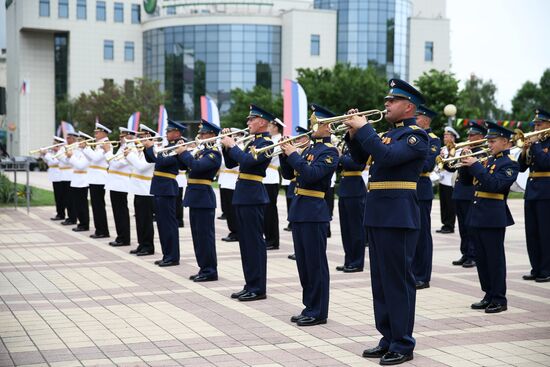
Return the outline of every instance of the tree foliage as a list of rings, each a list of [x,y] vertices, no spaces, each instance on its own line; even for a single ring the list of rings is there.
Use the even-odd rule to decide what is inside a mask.
[[[159,105],[164,103],[166,95],[160,92],[158,82],[144,79],[136,79],[131,83],[126,83],[125,87],[110,83],[106,83],[99,90],[82,93],[73,100],[64,99],[57,103],[58,121],[63,120],[72,122],[77,129],[90,133],[94,129],[96,116],[103,125],[112,129],[114,134],[118,134],[118,126],[127,126],[127,121],[131,114],[137,111],[141,113],[140,122],[156,129]]]
[[[249,113],[249,108],[250,104],[254,104],[278,117],[282,120],[283,106],[282,95],[274,95],[271,90],[257,84],[252,90],[246,91],[238,88],[231,91],[231,95],[232,105],[227,114],[221,118],[222,127],[229,127],[246,128],[246,118]]]
[[[505,111],[497,106],[496,95],[497,87],[491,80],[485,81],[472,73],[470,79],[466,80],[464,84],[464,88],[459,92],[459,98],[457,106],[458,114],[461,118],[476,119],[487,119],[496,120],[505,119],[509,117]]]
[[[542,108],[548,112],[550,108],[550,68],[545,70],[538,84],[534,83],[530,81],[526,81],[518,91],[512,100],[512,117],[514,120],[525,121],[531,120],[534,116],[534,110],[538,108]]]

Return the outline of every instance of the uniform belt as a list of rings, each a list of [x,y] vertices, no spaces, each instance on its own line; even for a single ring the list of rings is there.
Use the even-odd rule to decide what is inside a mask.
[[[70,167],[59,167],[60,170],[65,170],[72,169],[72,167],[68,166]]]
[[[529,175],[530,179],[531,178],[550,177],[550,172],[530,172]]]
[[[239,172],[234,170],[225,169],[225,170],[220,171],[223,173],[235,174],[239,174]]]
[[[417,186],[417,182],[399,181],[384,181],[380,182],[368,182],[368,190],[378,190],[395,189],[416,190]]]
[[[343,171],[341,175],[343,177],[360,176],[362,176],[362,171]]]
[[[489,199],[504,200],[505,196],[504,194],[494,193],[485,192],[479,191],[475,191],[475,197],[485,198]]]
[[[103,170],[107,171],[107,167],[98,166],[96,165],[90,165],[89,168]]]
[[[298,195],[312,197],[323,199],[324,199],[325,195],[325,193],[321,191],[312,190],[300,188],[296,188],[295,190],[295,194]]]
[[[241,179],[254,181],[261,182],[263,181],[263,177],[258,175],[243,173],[239,173],[239,174],[238,178]]]
[[[131,174],[130,176],[131,178],[135,178],[143,180],[151,181],[152,179],[152,177],[148,176],[141,175],[135,174]]]
[[[176,179],[177,175],[175,174],[168,173],[159,171],[154,171],[154,176],[163,177],[167,178]]]
[[[58,165],[52,165],[48,166],[48,168],[57,168],[60,166]]]
[[[109,174],[114,174],[124,176],[126,177],[130,177],[130,173],[123,172],[111,170],[108,170]]]
[[[430,177],[430,172],[424,172],[426,173],[422,173],[421,172],[420,177]]]
[[[209,187],[212,183],[212,180],[204,179],[200,179],[188,178],[187,180],[188,184],[194,184],[209,185]]]
[[[78,174],[85,174],[88,172],[85,170],[74,170],[73,173]]]
[[[273,170],[278,170],[279,167],[275,165],[270,164],[269,166],[268,164],[268,168],[275,169]]]

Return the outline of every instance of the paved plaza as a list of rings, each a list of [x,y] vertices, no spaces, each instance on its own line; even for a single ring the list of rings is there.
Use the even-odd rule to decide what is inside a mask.
[[[242,289],[243,279],[238,244],[219,241],[227,232],[225,221],[216,220],[219,282],[193,283],[187,277],[197,272],[189,226],[180,229],[181,266],[162,268],[152,265],[160,256],[160,246],[157,239],[155,256],[135,257],[127,252],[136,246],[114,248],[107,245],[107,241],[89,239],[90,232],[74,233],[68,228],[48,219],[55,213],[52,207],[35,207],[28,216],[25,210],[0,209],[0,366],[24,365],[43,366],[279,366],[375,366],[378,361],[361,358],[362,349],[377,344],[379,335],[374,326],[369,272],[345,274],[334,270],[344,262],[336,209],[327,251],[331,275],[329,320],[326,325],[300,328],[289,322],[289,317],[302,311],[301,292],[295,262],[286,258],[292,251],[291,232],[281,231],[281,249],[268,252],[268,299],[244,304],[229,298],[230,293]],[[526,282],[520,278],[529,268],[524,239],[523,200],[511,200],[510,205],[516,224],[508,229],[506,239],[509,308],[507,312],[490,315],[470,309],[469,305],[482,297],[476,270],[452,266],[451,261],[459,257],[459,235],[434,234],[434,262],[431,288],[417,292],[415,335],[417,342],[414,359],[405,366],[550,366],[550,283]],[[281,229],[287,225],[284,198],[279,196]],[[434,201],[432,216],[434,230],[439,226],[439,203]],[[111,235],[115,234],[112,216],[108,207]],[[135,246],[136,234],[132,231],[132,241]]]

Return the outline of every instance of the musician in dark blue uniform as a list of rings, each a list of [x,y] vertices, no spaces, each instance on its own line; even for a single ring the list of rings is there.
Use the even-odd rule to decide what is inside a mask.
[[[162,260],[155,261],[155,264],[162,267],[179,265],[180,258],[178,225],[176,215],[176,198],[179,190],[176,178],[182,166],[176,155],[168,156],[161,154],[156,155],[153,149],[153,142],[148,139],[142,142],[145,147],[145,158],[147,162],[155,163],[155,169],[152,180],[150,192],[155,198],[155,203],[156,219],[163,256]],[[168,142],[168,146],[173,146],[182,140],[182,134],[186,126],[169,120],[166,135]]]
[[[473,182],[474,178],[469,172],[468,167],[464,166],[459,168],[454,188],[452,197],[454,201],[455,205],[458,222],[461,241],[460,246],[461,258],[452,262],[453,265],[460,266],[467,268],[475,267],[475,245],[472,238],[472,229],[466,225],[466,220],[474,198],[475,188]],[[468,141],[472,142],[482,140],[487,133],[487,129],[483,126],[474,121],[469,121]],[[469,148],[474,153],[482,149],[478,143]],[[452,172],[453,168],[444,168]],[[460,154],[460,151],[455,154]]]
[[[236,144],[234,139],[228,136],[224,137],[221,141],[224,147],[223,154],[225,163],[228,168],[239,166],[239,174],[234,193],[232,203],[235,209],[236,217],[239,230],[239,243],[245,283],[244,287],[241,291],[233,293],[230,297],[243,301],[254,301],[266,298],[266,272],[267,260],[266,243],[263,236],[264,214],[266,204],[270,201],[262,181],[271,159],[265,153],[255,156],[251,153],[252,146],[256,149],[272,145],[267,129],[268,123],[276,120],[273,115],[251,104],[247,123],[250,133],[254,135],[254,140],[245,146],[243,151]],[[224,129],[224,133],[231,131],[228,129]]]
[[[417,125],[426,131],[428,135],[429,153],[425,161],[418,181],[417,192],[419,202],[421,223],[419,237],[413,262],[413,272],[415,277],[417,289],[429,288],[430,284],[432,270],[433,250],[433,241],[431,233],[431,216],[432,202],[434,197],[432,183],[430,178],[430,174],[435,167],[436,159],[439,156],[441,147],[441,140],[431,130],[430,125],[432,120],[437,114],[425,106],[418,106],[417,113]]]
[[[216,198],[211,184],[221,165],[221,154],[213,143],[207,143],[193,155],[187,149],[188,145],[177,148],[178,158],[183,164],[188,173],[187,186],[183,202],[184,207],[189,207],[189,215],[194,249],[197,262],[200,269],[196,275],[191,275],[190,279],[196,282],[214,281],[218,279],[215,240],[215,227],[214,223],[216,203]],[[213,138],[219,134],[220,128],[203,119],[199,131],[199,139]]]
[[[529,167],[530,171],[525,194],[525,229],[528,254],[532,268],[529,274],[524,275],[522,279],[540,282],[550,282],[550,226],[547,221],[550,204],[550,139],[548,134],[533,137],[534,142],[527,140],[519,159],[520,171],[525,172]],[[550,128],[550,113],[538,108],[535,112],[534,124],[536,132]]]
[[[389,81],[390,90],[385,103],[386,111],[386,120],[394,126],[380,138],[373,127],[361,116],[352,117],[345,122],[351,128],[346,138],[352,157],[358,162],[365,162],[372,157],[367,197],[365,220],[368,230],[370,268],[376,328],[383,335],[377,346],[363,351],[363,358],[379,358],[382,365],[402,363],[412,359],[415,340],[412,335],[414,324],[416,293],[415,280],[412,270],[412,263],[419,234],[420,224],[420,213],[416,188],[418,179],[430,150],[427,133],[416,125],[415,113],[418,106],[424,103],[424,98],[416,89],[402,80],[393,79]],[[358,111],[350,109],[350,113]]]
[[[300,154],[295,146],[291,143],[285,143],[281,147],[285,154],[281,158],[281,168],[283,177],[287,179],[296,178],[296,195],[291,204],[288,220],[292,223],[292,234],[298,271],[301,285],[303,289],[302,300],[305,307],[300,314],[291,318],[291,322],[296,322],[298,326],[309,326],[327,323],[329,299],[329,271],[326,253],[328,225],[331,219],[330,211],[324,196],[330,187],[331,178],[335,171],[338,163],[338,151],[331,143],[330,132],[328,124],[316,124],[313,128],[312,138],[313,144],[304,149]],[[334,115],[321,107],[313,105],[315,115],[321,118]]]
[[[467,218],[467,225],[474,229],[472,233],[473,239],[476,246],[476,263],[482,291],[486,293],[482,300],[471,305],[471,309],[485,309],[485,313],[497,313],[507,310],[506,287],[506,266],[504,246],[505,233],[506,227],[515,224],[507,204],[507,197],[511,186],[516,180],[520,166],[509,153],[511,145],[510,139],[513,132],[491,121],[487,121],[487,138],[491,156],[482,164],[477,157],[466,157],[461,160],[462,164],[469,167],[469,171],[474,177],[475,190],[473,203]],[[469,152],[465,149],[463,155]]]

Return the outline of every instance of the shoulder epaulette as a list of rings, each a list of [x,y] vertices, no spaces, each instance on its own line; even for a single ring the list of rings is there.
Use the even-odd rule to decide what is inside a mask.
[[[329,142],[325,143],[323,143],[327,146],[332,148],[335,146],[331,143],[327,143]]]
[[[515,157],[511,154],[508,155],[508,156],[510,159],[511,160],[515,162],[516,161],[517,161]]]
[[[408,127],[412,129],[413,130],[417,130],[421,129],[419,126],[415,125],[409,125]]]
[[[438,136],[432,132],[430,132],[429,135],[431,138],[436,139],[438,138]]]
[[[267,137],[267,136],[263,138],[266,140],[271,141],[272,140],[271,137]]]

